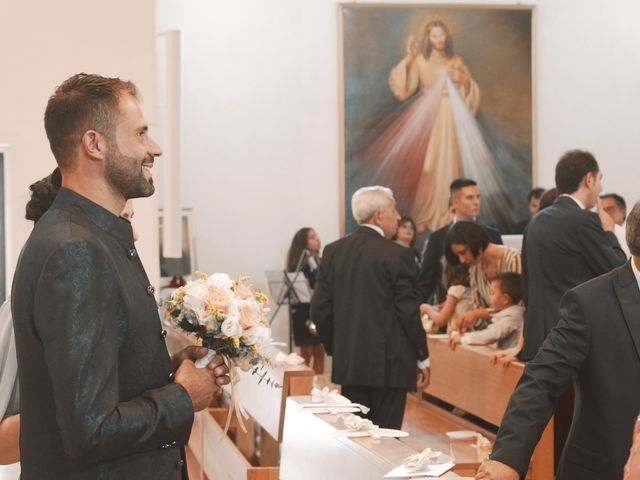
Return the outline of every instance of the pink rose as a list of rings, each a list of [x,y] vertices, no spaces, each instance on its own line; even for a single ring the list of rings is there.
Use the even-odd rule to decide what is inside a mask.
[[[235,287],[235,293],[238,298],[242,300],[246,300],[252,298],[253,294],[252,290],[248,287],[242,284],[240,284]]]
[[[227,314],[229,310],[230,297],[229,297],[228,293],[220,289],[216,289],[208,293],[204,301],[205,307],[207,311],[214,312],[221,312]]]
[[[244,306],[239,309],[239,321],[244,331],[258,324],[261,320],[261,316],[260,312],[253,308],[249,306]]]

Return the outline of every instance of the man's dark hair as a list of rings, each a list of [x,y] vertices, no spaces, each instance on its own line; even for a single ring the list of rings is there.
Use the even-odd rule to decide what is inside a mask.
[[[89,130],[96,130],[111,140],[115,132],[115,115],[118,111],[120,98],[124,93],[138,98],[136,86],[131,82],[123,81],[118,78],[108,78],[92,74],[79,73],[73,76],[63,82],[49,99],[45,112],[44,118],[45,128],[52,152],[59,166],[63,172],[72,170],[74,166],[74,153],[85,132]]]
[[[626,211],[626,203],[623,197],[618,194],[614,193],[606,193],[601,195],[600,194],[600,199],[602,199],[613,198],[616,203],[621,210]]]
[[[502,293],[509,295],[512,304],[516,305],[519,304],[522,299],[522,282],[520,274],[513,272],[507,272],[496,275],[493,281],[499,283],[499,288]]]
[[[637,202],[633,207],[630,213],[628,214],[626,222],[626,241],[631,254],[636,257],[640,257],[640,202]]]
[[[531,190],[527,196],[527,202],[530,202],[532,198],[537,198],[537,199],[541,198],[546,189],[543,188],[535,188]]]
[[[556,166],[555,173],[555,180],[558,194],[570,194],[577,191],[583,178],[589,173],[596,174],[599,172],[599,167],[597,162],[592,154],[586,151],[578,150],[572,150],[565,153],[560,159]]]
[[[468,221],[459,221],[450,227],[445,237],[445,257],[448,263],[455,266],[460,264],[458,257],[452,252],[451,247],[453,244],[464,245],[468,247],[474,257],[477,257],[480,253],[486,249],[490,242],[490,238],[486,230],[481,226],[474,222]]]
[[[477,186],[477,182],[473,180],[468,178],[461,177],[452,181],[450,185],[450,194],[452,195],[460,190],[465,187],[473,186]]]
[[[29,186],[31,193],[31,197],[26,206],[26,210],[25,219],[37,222],[49,208],[53,202],[57,194],[61,187],[61,175],[58,167],[50,175],[36,182]]]

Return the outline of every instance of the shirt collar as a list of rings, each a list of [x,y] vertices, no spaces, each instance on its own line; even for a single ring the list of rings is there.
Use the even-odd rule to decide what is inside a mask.
[[[637,267],[634,260],[634,257],[632,256],[630,261],[631,263],[632,268],[636,281],[638,288],[640,288],[640,272]]]
[[[579,199],[572,195],[568,194],[564,193],[566,194],[561,194],[560,197],[568,197],[570,198],[577,203],[578,206],[583,210],[585,210],[586,209],[584,205]]]
[[[133,249],[134,245],[132,228],[129,221],[121,217],[114,214],[98,204],[93,202],[85,197],[67,188],[62,187],[56,196],[53,206],[67,210],[72,210],[80,211],[93,222],[96,226],[115,238],[128,249]]]
[[[379,233],[381,236],[386,238],[383,230],[379,226],[371,224],[365,223],[363,224],[361,224],[361,226],[366,227],[368,227]]]

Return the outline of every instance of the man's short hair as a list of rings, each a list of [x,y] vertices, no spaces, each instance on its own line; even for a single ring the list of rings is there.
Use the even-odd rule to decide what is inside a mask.
[[[73,76],[63,82],[49,99],[45,112],[44,118],[45,128],[52,152],[62,172],[72,170],[74,166],[75,152],[85,132],[89,130],[96,130],[108,138],[113,138],[115,131],[115,122],[114,118],[119,108],[119,100],[124,93],[138,99],[137,87],[132,83],[115,78],[108,78],[93,74],[80,73]]]
[[[626,241],[630,252],[633,256],[638,257],[640,256],[640,202],[636,202],[628,216],[626,222]]]
[[[621,210],[626,211],[626,203],[623,197],[618,194],[614,193],[607,193],[600,195],[600,199],[602,199],[613,198],[617,205]]]
[[[505,272],[497,275],[496,276],[493,281],[498,282],[501,293],[509,295],[512,304],[516,305],[519,304],[522,299],[522,282],[520,274],[513,272]]]
[[[543,188],[535,188],[531,190],[527,196],[527,202],[530,202],[532,198],[540,199],[545,191],[545,189]]]
[[[577,191],[583,178],[589,173],[596,174],[599,172],[599,167],[597,162],[592,154],[586,151],[578,150],[572,150],[565,153],[560,159],[556,166],[555,173],[555,180],[558,194],[570,194]]]
[[[390,202],[394,199],[392,190],[386,187],[380,186],[369,186],[358,189],[353,195],[351,201],[352,213],[358,224],[362,224],[368,222],[372,217],[375,212],[383,210],[389,206]]]
[[[451,247],[454,244],[467,246],[475,258],[486,249],[490,242],[490,238],[488,233],[483,227],[472,221],[458,221],[450,227],[445,237],[445,256],[447,263],[454,266],[460,264],[458,257],[452,252]]]
[[[467,178],[462,177],[455,179],[451,182],[450,187],[450,196],[457,192],[466,187],[473,186],[477,186],[477,181]]]

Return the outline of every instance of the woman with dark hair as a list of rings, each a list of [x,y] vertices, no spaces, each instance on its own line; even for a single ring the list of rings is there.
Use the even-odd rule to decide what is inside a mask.
[[[313,357],[313,368],[316,374],[322,374],[324,370],[324,364],[325,352],[320,339],[315,332],[315,326],[310,317],[310,306],[309,302],[290,304],[290,314],[295,346],[300,347],[301,355],[305,359],[305,364],[311,366],[311,361]],[[286,265],[288,272],[301,271],[307,280],[310,290],[314,289],[317,281],[318,267],[320,260],[320,252],[321,244],[317,233],[311,228],[305,227],[297,231],[293,238],[288,252]]]
[[[19,405],[17,365],[14,336],[11,313],[10,297],[0,307],[0,450],[0,465],[9,465],[18,462],[20,458],[19,443]],[[31,197],[26,206],[26,219],[37,222],[52,204],[61,186],[61,176],[57,167],[52,174],[30,185]],[[8,475],[19,475],[19,465],[7,467],[4,472]]]
[[[483,227],[474,222],[468,221],[459,221],[452,226],[445,236],[445,256],[447,263],[453,266],[462,264],[469,266],[469,275],[473,309],[465,313],[458,318],[454,327],[459,330],[480,329],[485,327],[490,319],[492,312],[489,307],[491,302],[491,282],[499,274],[510,272],[522,274],[522,268],[521,255],[519,251],[504,246],[491,243],[487,232]]]
[[[391,239],[397,243],[412,250],[414,254],[414,258],[418,268],[419,269],[421,265],[421,255],[419,251],[415,246],[417,239],[417,230],[416,225],[412,218],[408,216],[402,216],[398,222],[398,229],[396,233]]]

